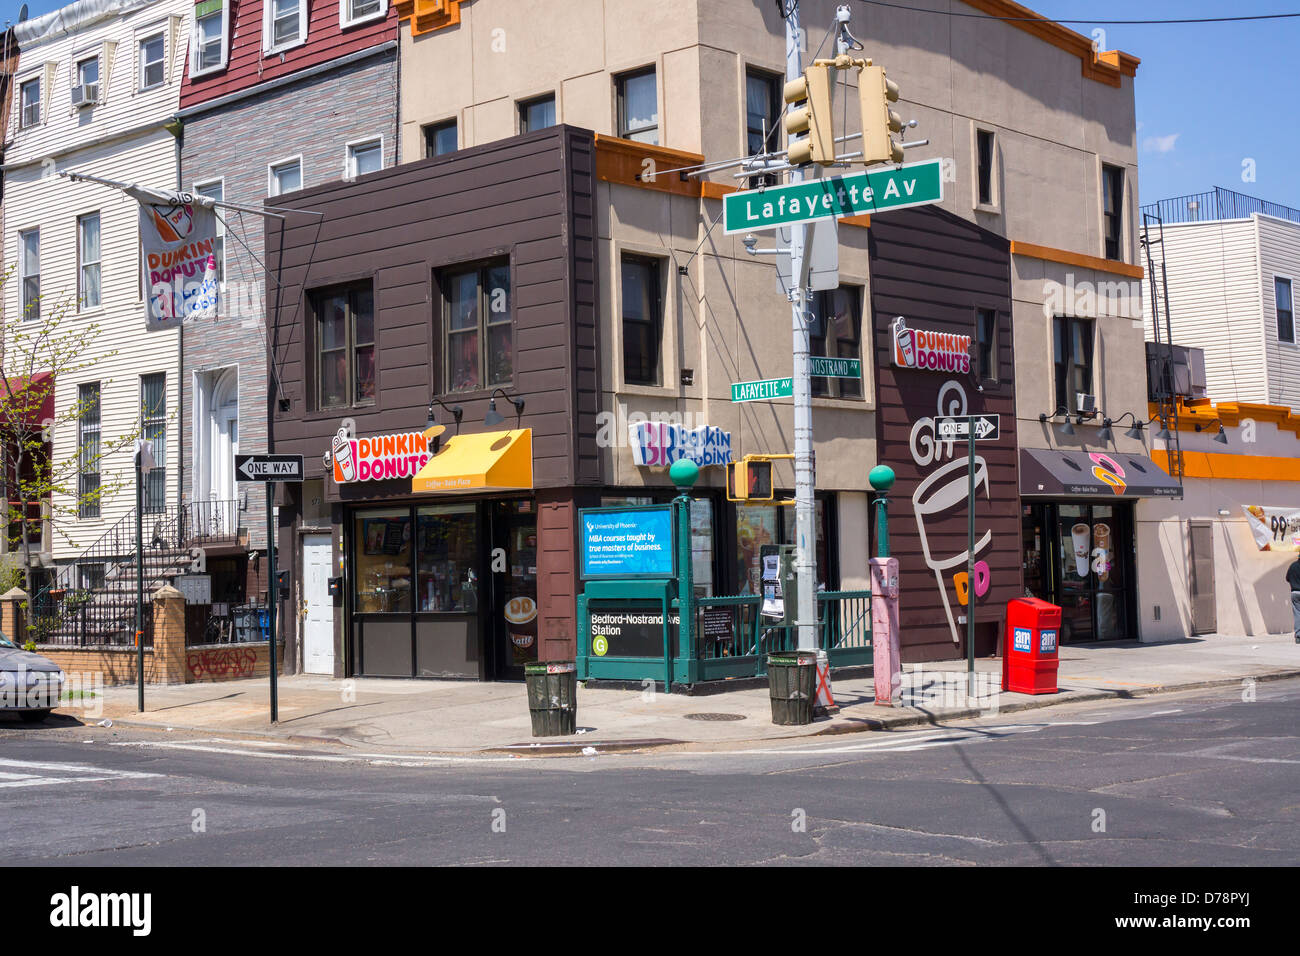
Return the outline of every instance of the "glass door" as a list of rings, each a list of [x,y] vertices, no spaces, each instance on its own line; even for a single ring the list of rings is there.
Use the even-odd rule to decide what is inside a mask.
[[[1122,640],[1129,636],[1131,589],[1129,583],[1130,570],[1126,552],[1120,543],[1131,540],[1131,506],[1062,503],[1056,506],[1057,558],[1054,602],[1062,607],[1062,643],[1102,640]]]
[[[495,502],[493,506],[493,547],[491,573],[494,600],[488,612],[491,616],[489,631],[493,639],[492,676],[499,680],[523,680],[525,663],[539,660],[539,610],[537,602],[537,523],[533,501],[529,500]]]

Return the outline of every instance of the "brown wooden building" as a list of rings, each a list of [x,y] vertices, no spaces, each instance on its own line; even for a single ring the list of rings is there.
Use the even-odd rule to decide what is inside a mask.
[[[573,556],[577,507],[598,503],[596,274],[593,263],[594,137],[587,131],[561,126],[291,194],[284,202],[299,211],[266,229],[269,286],[271,450],[305,456],[308,481],[283,487],[277,541],[298,582],[328,572],[336,602],[328,637],[303,620],[301,661],[331,657],[335,675],[518,677],[526,660],[573,658],[576,586]],[[425,432],[433,419],[443,428],[432,460],[411,434]],[[413,493],[421,484],[440,487],[437,494]],[[400,436],[385,449],[382,436]]]

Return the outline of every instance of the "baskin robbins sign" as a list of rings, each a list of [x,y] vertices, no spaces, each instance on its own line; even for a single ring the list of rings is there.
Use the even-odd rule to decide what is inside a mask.
[[[648,421],[629,424],[629,437],[635,465],[650,467],[666,467],[681,459],[688,459],[700,467],[724,465],[732,461],[731,434],[715,426],[703,426],[691,429],[676,423]]]
[[[330,454],[334,479],[339,484],[365,481],[413,478],[430,459],[429,440],[422,432],[416,431],[363,438],[350,438],[346,428],[340,428],[332,440]]]
[[[904,317],[900,316],[893,321],[894,364],[898,367],[930,371],[969,373],[971,368],[970,346],[972,337],[959,334],[909,328]]]

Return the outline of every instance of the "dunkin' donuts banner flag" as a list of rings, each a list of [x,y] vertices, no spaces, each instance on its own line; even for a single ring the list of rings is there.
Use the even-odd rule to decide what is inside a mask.
[[[192,193],[176,193],[172,202],[164,204],[140,201],[140,226],[144,288],[149,291],[146,316],[148,330],[153,331],[175,328],[187,320],[217,318],[218,284],[216,251],[216,216],[213,208],[199,205]]]
[[[1300,510],[1271,508],[1259,506],[1243,506],[1252,534],[1260,551],[1294,552],[1300,551]]]

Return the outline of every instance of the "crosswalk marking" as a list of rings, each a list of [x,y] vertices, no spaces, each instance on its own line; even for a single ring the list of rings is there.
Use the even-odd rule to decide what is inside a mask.
[[[0,771],[0,789],[12,789],[39,786],[78,784],[113,780],[154,778],[162,775],[148,772],[117,770],[81,763],[77,763],[0,759],[0,767],[8,768]]]

